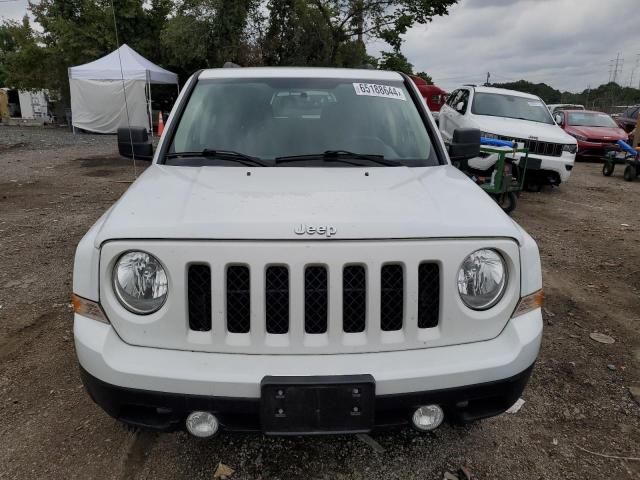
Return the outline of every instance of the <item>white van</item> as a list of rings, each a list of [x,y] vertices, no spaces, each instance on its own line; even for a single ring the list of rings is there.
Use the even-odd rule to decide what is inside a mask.
[[[567,181],[574,166],[577,144],[576,139],[567,134],[557,125],[543,101],[537,96],[515,91],[490,87],[464,86],[452,92],[440,113],[439,127],[445,142],[450,142],[455,130],[461,128],[479,128],[485,137],[518,141],[530,150],[527,165],[527,186],[529,190],[538,190],[543,185],[558,185]]]

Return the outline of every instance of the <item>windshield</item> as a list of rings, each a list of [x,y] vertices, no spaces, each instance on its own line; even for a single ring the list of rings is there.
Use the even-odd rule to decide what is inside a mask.
[[[308,155],[315,156],[338,151],[345,157],[351,154],[375,155],[386,160],[373,166],[383,166],[391,161],[409,166],[439,165],[426,127],[403,82],[355,82],[350,79],[268,78],[264,79],[208,79],[199,81],[189,99],[168,151],[174,165],[181,162],[180,152],[226,151],[253,157],[276,166],[276,159]],[[345,161],[325,162],[317,157],[312,165],[331,166],[353,166]],[[277,165],[307,166],[306,158],[293,162],[282,162]],[[243,166],[240,162],[228,166]]]
[[[478,115],[482,115],[511,118],[531,121],[548,124],[554,124],[553,120],[550,113],[541,100],[511,95],[477,92],[474,96],[472,108],[472,113]]]
[[[608,114],[602,113],[596,113],[572,112],[568,114],[568,125],[576,126],[599,127],[604,127],[617,128],[618,126],[612,118]]]

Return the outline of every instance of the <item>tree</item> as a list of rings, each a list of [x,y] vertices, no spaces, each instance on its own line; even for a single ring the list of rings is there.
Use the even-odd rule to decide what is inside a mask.
[[[7,55],[4,63],[7,73],[7,82],[18,88],[57,90],[68,104],[68,67],[94,60],[114,50],[118,44],[114,27],[114,9],[120,44],[127,43],[142,54],[157,61],[162,58],[163,49],[159,42],[159,38],[172,6],[172,0],[113,0],[113,10],[111,0],[43,0],[38,3],[30,3],[29,9],[40,28],[32,29],[26,16],[19,28],[20,46]],[[15,33],[19,26],[13,23],[9,29]]]
[[[440,16],[448,14],[448,8],[457,3],[457,0],[309,0],[310,7],[317,9],[326,26],[330,29],[334,42],[332,56],[332,62],[337,59],[340,44],[354,40],[363,43],[368,38],[381,39],[390,45],[395,52],[399,52],[402,42],[402,35],[415,24],[425,24],[431,21],[434,16]]]
[[[394,52],[399,53],[402,42],[402,36],[414,23],[427,24],[434,16],[447,14],[449,7],[458,2],[455,0],[269,0],[267,4],[270,13],[268,31],[265,37],[264,50],[267,63],[279,65],[301,64],[340,66],[359,66],[372,60],[366,53],[365,42],[369,39],[380,39],[390,44]]]
[[[38,88],[39,79],[41,74],[46,76],[46,71],[41,72],[39,63],[48,64],[50,59],[42,52],[42,48],[37,44],[34,33],[30,25],[28,17],[26,15],[21,23],[13,21],[5,21],[0,27],[0,86],[8,86],[25,89]]]
[[[432,85],[434,84],[433,80],[431,76],[425,72],[419,72],[415,74],[416,76],[421,78],[426,81],[427,84]]]
[[[378,65],[380,69],[385,70],[390,70],[402,72],[409,75],[413,75],[413,66],[408,60],[402,53],[398,51],[392,52],[381,52],[382,57],[379,61]]]

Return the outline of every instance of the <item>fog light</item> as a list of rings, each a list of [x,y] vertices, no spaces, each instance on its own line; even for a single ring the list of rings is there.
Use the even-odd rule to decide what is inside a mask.
[[[219,423],[216,417],[212,414],[208,412],[198,411],[190,413],[186,420],[186,427],[189,433],[196,437],[203,438],[211,437],[218,431]]]
[[[414,413],[412,418],[412,422],[415,428],[421,431],[430,431],[439,427],[444,419],[444,413],[441,407],[437,405],[426,405],[418,408]]]

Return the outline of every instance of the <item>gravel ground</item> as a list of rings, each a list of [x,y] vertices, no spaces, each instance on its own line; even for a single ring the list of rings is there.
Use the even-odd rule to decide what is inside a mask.
[[[624,183],[618,170],[611,179],[603,177],[597,164],[578,164],[569,184],[537,194],[524,194],[514,217],[536,238],[541,249],[546,294],[545,328],[542,352],[524,397],[526,403],[517,414],[505,415],[460,428],[444,426],[431,435],[420,435],[409,430],[371,434],[385,451],[379,453],[355,437],[267,438],[257,435],[225,434],[211,441],[197,441],[183,433],[159,435],[127,432],[92,403],[81,386],[72,342],[72,318],[69,305],[74,247],[91,224],[124,192],[133,176],[132,162],[116,157],[114,136],[73,135],[60,130],[0,127],[0,408],[0,478],[157,479],[211,479],[219,461],[237,470],[231,479],[440,479],[466,465],[477,479],[640,479],[640,405],[631,397],[630,387],[640,387],[640,335],[638,328],[640,317],[640,182]],[[607,333],[617,340],[610,346],[589,339],[591,332]],[[632,459],[607,458],[601,455],[636,458]]]
[[[13,149],[44,150],[68,146],[114,146],[115,135],[94,135],[81,133],[73,134],[68,128],[50,127],[46,128],[27,126],[10,126],[0,124],[0,153]]]

